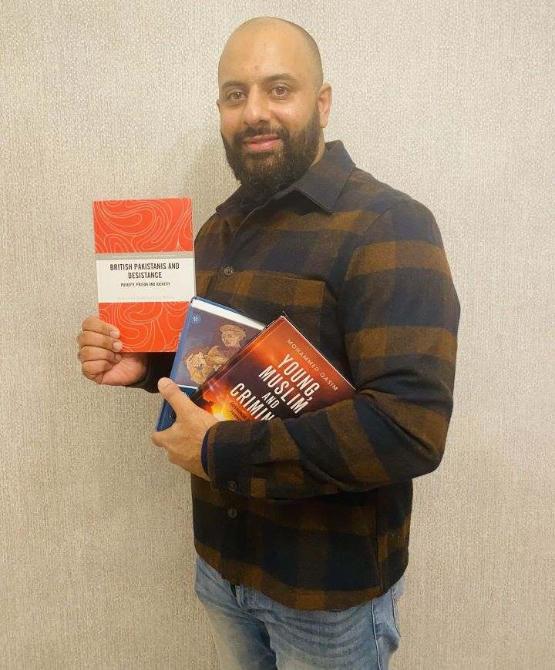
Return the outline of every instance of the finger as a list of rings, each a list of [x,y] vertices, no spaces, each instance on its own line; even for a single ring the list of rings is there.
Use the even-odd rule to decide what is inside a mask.
[[[162,396],[171,406],[177,416],[181,415],[190,408],[191,402],[185,393],[183,393],[177,384],[168,378],[161,378],[158,382],[158,388]]]
[[[77,339],[80,348],[90,346],[104,349],[116,352],[116,353],[121,351],[123,347],[122,342],[109,336],[104,335],[91,331],[86,331],[79,335]]]
[[[89,379],[93,379],[100,374],[108,371],[112,369],[113,365],[112,363],[106,360],[97,360],[95,361],[88,361],[82,364],[81,369],[83,375]]]
[[[78,353],[78,357],[82,362],[98,360],[106,360],[115,364],[122,360],[121,354],[102,348],[89,346],[83,346]]]
[[[117,339],[120,335],[119,330],[114,326],[101,320],[95,316],[88,316],[83,322],[81,327],[83,331],[91,331],[109,336]]]

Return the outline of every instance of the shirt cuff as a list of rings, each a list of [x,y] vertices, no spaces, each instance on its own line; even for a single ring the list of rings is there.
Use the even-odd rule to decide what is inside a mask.
[[[147,368],[146,373],[143,379],[133,384],[127,385],[127,388],[137,388],[145,390],[152,393],[158,392],[157,383],[160,378],[165,376],[169,376],[175,355],[175,352],[157,352],[147,354]]]
[[[247,421],[226,420],[217,422],[208,429],[203,442],[206,447],[206,465],[212,488],[248,496],[253,495],[253,485],[251,480],[254,467],[259,458],[266,460],[265,455],[268,449],[264,447],[263,441],[267,434],[269,421]]]

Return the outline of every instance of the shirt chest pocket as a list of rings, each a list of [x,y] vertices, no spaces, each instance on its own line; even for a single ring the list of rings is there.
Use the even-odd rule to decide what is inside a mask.
[[[332,309],[333,301],[324,281],[289,275],[277,272],[244,270],[234,270],[226,275],[223,271],[211,287],[208,298],[226,304],[257,320],[268,323],[284,312],[296,327],[317,346],[320,340],[322,320],[327,317],[326,312]]]

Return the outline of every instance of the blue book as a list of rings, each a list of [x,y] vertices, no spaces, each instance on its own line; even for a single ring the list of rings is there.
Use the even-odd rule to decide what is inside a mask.
[[[178,347],[169,377],[189,396],[215,372],[264,328],[264,324],[249,318],[237,311],[223,305],[196,296],[191,299],[179,340]],[[175,413],[167,402],[163,401],[156,427],[157,432],[168,428],[175,422]]]

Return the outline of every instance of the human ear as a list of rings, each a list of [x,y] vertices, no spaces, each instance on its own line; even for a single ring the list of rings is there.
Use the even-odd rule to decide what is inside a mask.
[[[325,81],[320,88],[318,94],[317,101],[320,119],[320,127],[323,128],[327,127],[332,101],[332,92],[331,85]]]

